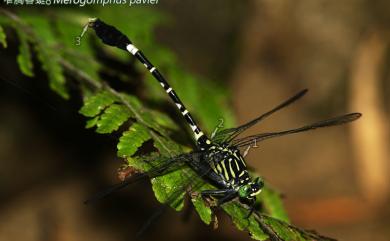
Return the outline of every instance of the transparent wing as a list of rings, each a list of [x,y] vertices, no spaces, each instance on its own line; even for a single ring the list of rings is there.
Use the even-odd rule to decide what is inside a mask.
[[[194,192],[199,190],[205,183],[202,178],[211,170],[211,168],[202,173],[198,173],[194,171],[187,166],[181,169],[181,175],[182,177],[181,182],[181,186],[176,188],[169,196],[165,201],[162,206],[157,209],[154,213],[142,226],[137,233],[136,237],[138,238],[144,234],[146,230],[150,227],[152,223],[158,219],[164,212],[164,211],[170,207],[174,208],[179,207],[180,203],[184,201],[185,194],[189,191]],[[199,162],[198,158],[200,158],[203,153],[196,153],[191,156],[191,161]]]
[[[170,207],[174,207],[180,202],[184,199],[184,194],[189,190],[187,189],[191,188],[191,190],[198,190],[202,185],[203,187],[204,183],[200,178],[193,174],[189,174],[184,178],[186,179],[185,183],[187,184],[185,185],[184,185],[169,196],[168,200],[160,207],[156,210],[153,214],[141,227],[137,232],[136,237],[138,238],[143,235],[148,228],[152,225],[152,223],[156,221],[164,212],[166,210]]]
[[[214,136],[213,141],[220,142],[225,142],[223,141],[229,142],[235,138],[244,131],[249,128],[261,121],[272,114],[286,107],[302,97],[306,94],[308,90],[304,89],[299,92],[287,100],[277,106],[271,110],[248,122],[238,127],[221,130],[221,131],[216,133],[215,138]]]
[[[121,183],[115,184],[109,187],[102,191],[97,193],[83,203],[87,204],[92,203],[105,197],[109,195],[114,192],[118,191],[124,188],[130,184],[135,183],[145,178],[152,178],[164,175],[180,169],[184,167],[188,161],[190,161],[195,155],[199,155],[195,152],[190,152],[192,153],[187,153],[176,156],[177,157],[167,158],[159,157],[149,161],[145,160],[145,165],[149,166],[149,170],[145,172],[138,172],[131,175],[126,178]]]
[[[325,127],[340,125],[353,121],[361,117],[361,113],[352,113],[344,115],[325,120],[321,121],[308,125],[299,128],[287,130],[285,131],[266,133],[255,135],[248,136],[243,138],[234,140],[231,144],[238,147],[243,147],[271,138],[292,134]]]

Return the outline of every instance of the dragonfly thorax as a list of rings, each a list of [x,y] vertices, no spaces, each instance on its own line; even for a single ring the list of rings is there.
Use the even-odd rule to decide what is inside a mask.
[[[228,143],[223,143],[221,144],[214,144],[209,147],[208,152],[208,156],[207,158],[209,162],[213,172],[221,178],[219,183],[223,183],[224,188],[231,188],[244,195],[247,192],[249,197],[251,193],[258,192],[258,189],[255,183],[251,179],[249,175],[245,161],[237,147],[229,146]]]

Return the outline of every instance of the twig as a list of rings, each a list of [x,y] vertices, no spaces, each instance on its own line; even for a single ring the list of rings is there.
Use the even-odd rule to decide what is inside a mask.
[[[78,79],[90,85],[90,87],[92,87],[96,89],[102,89],[103,85],[99,82],[93,79],[88,75],[85,72],[81,71],[63,58],[61,58],[60,57],[59,62],[65,69],[79,77]]]
[[[260,227],[269,237],[270,240],[273,241],[285,241],[279,237],[274,231],[274,230],[267,225],[264,221],[264,219],[262,215],[255,211],[252,215],[254,216]]]
[[[320,241],[337,241],[336,239],[330,238],[319,234],[312,230],[307,230],[298,228],[282,221],[272,217],[258,213],[259,212],[254,212],[254,216],[256,220],[259,224],[262,230],[268,235],[269,235],[271,241],[284,241],[284,239],[280,238],[269,225],[265,224],[264,217],[266,217],[275,221],[281,223],[285,226],[286,226],[286,224],[289,229],[294,230],[303,236],[304,238],[309,239]]]

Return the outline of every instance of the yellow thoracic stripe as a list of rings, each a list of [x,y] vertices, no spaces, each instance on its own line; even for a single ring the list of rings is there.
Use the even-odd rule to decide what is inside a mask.
[[[226,180],[230,180],[230,178],[227,171],[225,163],[225,160],[221,161],[221,163],[224,171],[224,175]]]
[[[211,162],[211,167],[215,173],[218,173],[214,162]]]
[[[237,178],[236,177],[235,173],[232,167],[232,159],[229,159],[229,166],[230,172],[233,178]],[[236,162],[235,159],[234,161]]]
[[[218,163],[217,162],[216,166],[218,170],[219,173],[222,173],[222,168],[220,164]]]
[[[239,170],[240,172],[240,168],[237,160],[235,158],[234,160],[235,164],[238,172]]]
[[[244,160],[242,159],[244,158],[239,158],[240,162],[242,163],[245,168],[246,166],[246,164]]]

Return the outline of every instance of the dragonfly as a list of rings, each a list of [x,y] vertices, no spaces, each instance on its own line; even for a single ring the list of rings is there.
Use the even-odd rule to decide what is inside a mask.
[[[201,191],[200,195],[205,199],[215,200],[217,207],[236,199],[249,207],[249,216],[255,208],[256,198],[264,188],[264,181],[259,177],[252,177],[248,169],[245,158],[251,146],[256,145],[264,140],[326,127],[341,125],[354,121],[361,117],[361,113],[350,113],[309,124],[298,128],[275,132],[269,132],[240,137],[243,132],[262,121],[276,112],[290,105],[302,97],[307,93],[307,89],[302,90],[267,112],[246,123],[239,126],[220,130],[216,129],[211,136],[205,134],[174,90],[163,75],[135,45],[126,35],[114,27],[97,18],[89,20],[82,33],[81,38],[88,28],[92,28],[97,36],[104,44],[115,47],[128,52],[144,65],[147,70],[161,86],[173,102],[187,124],[193,135],[196,146],[192,152],[178,155],[174,157],[159,159],[158,165],[153,165],[149,172],[140,173],[136,171],[122,183],[100,194],[100,197],[145,177],[154,178],[182,168],[188,167],[201,179],[215,188]],[[168,202],[175,200],[176,192]],[[188,177],[188,184],[195,178]]]

